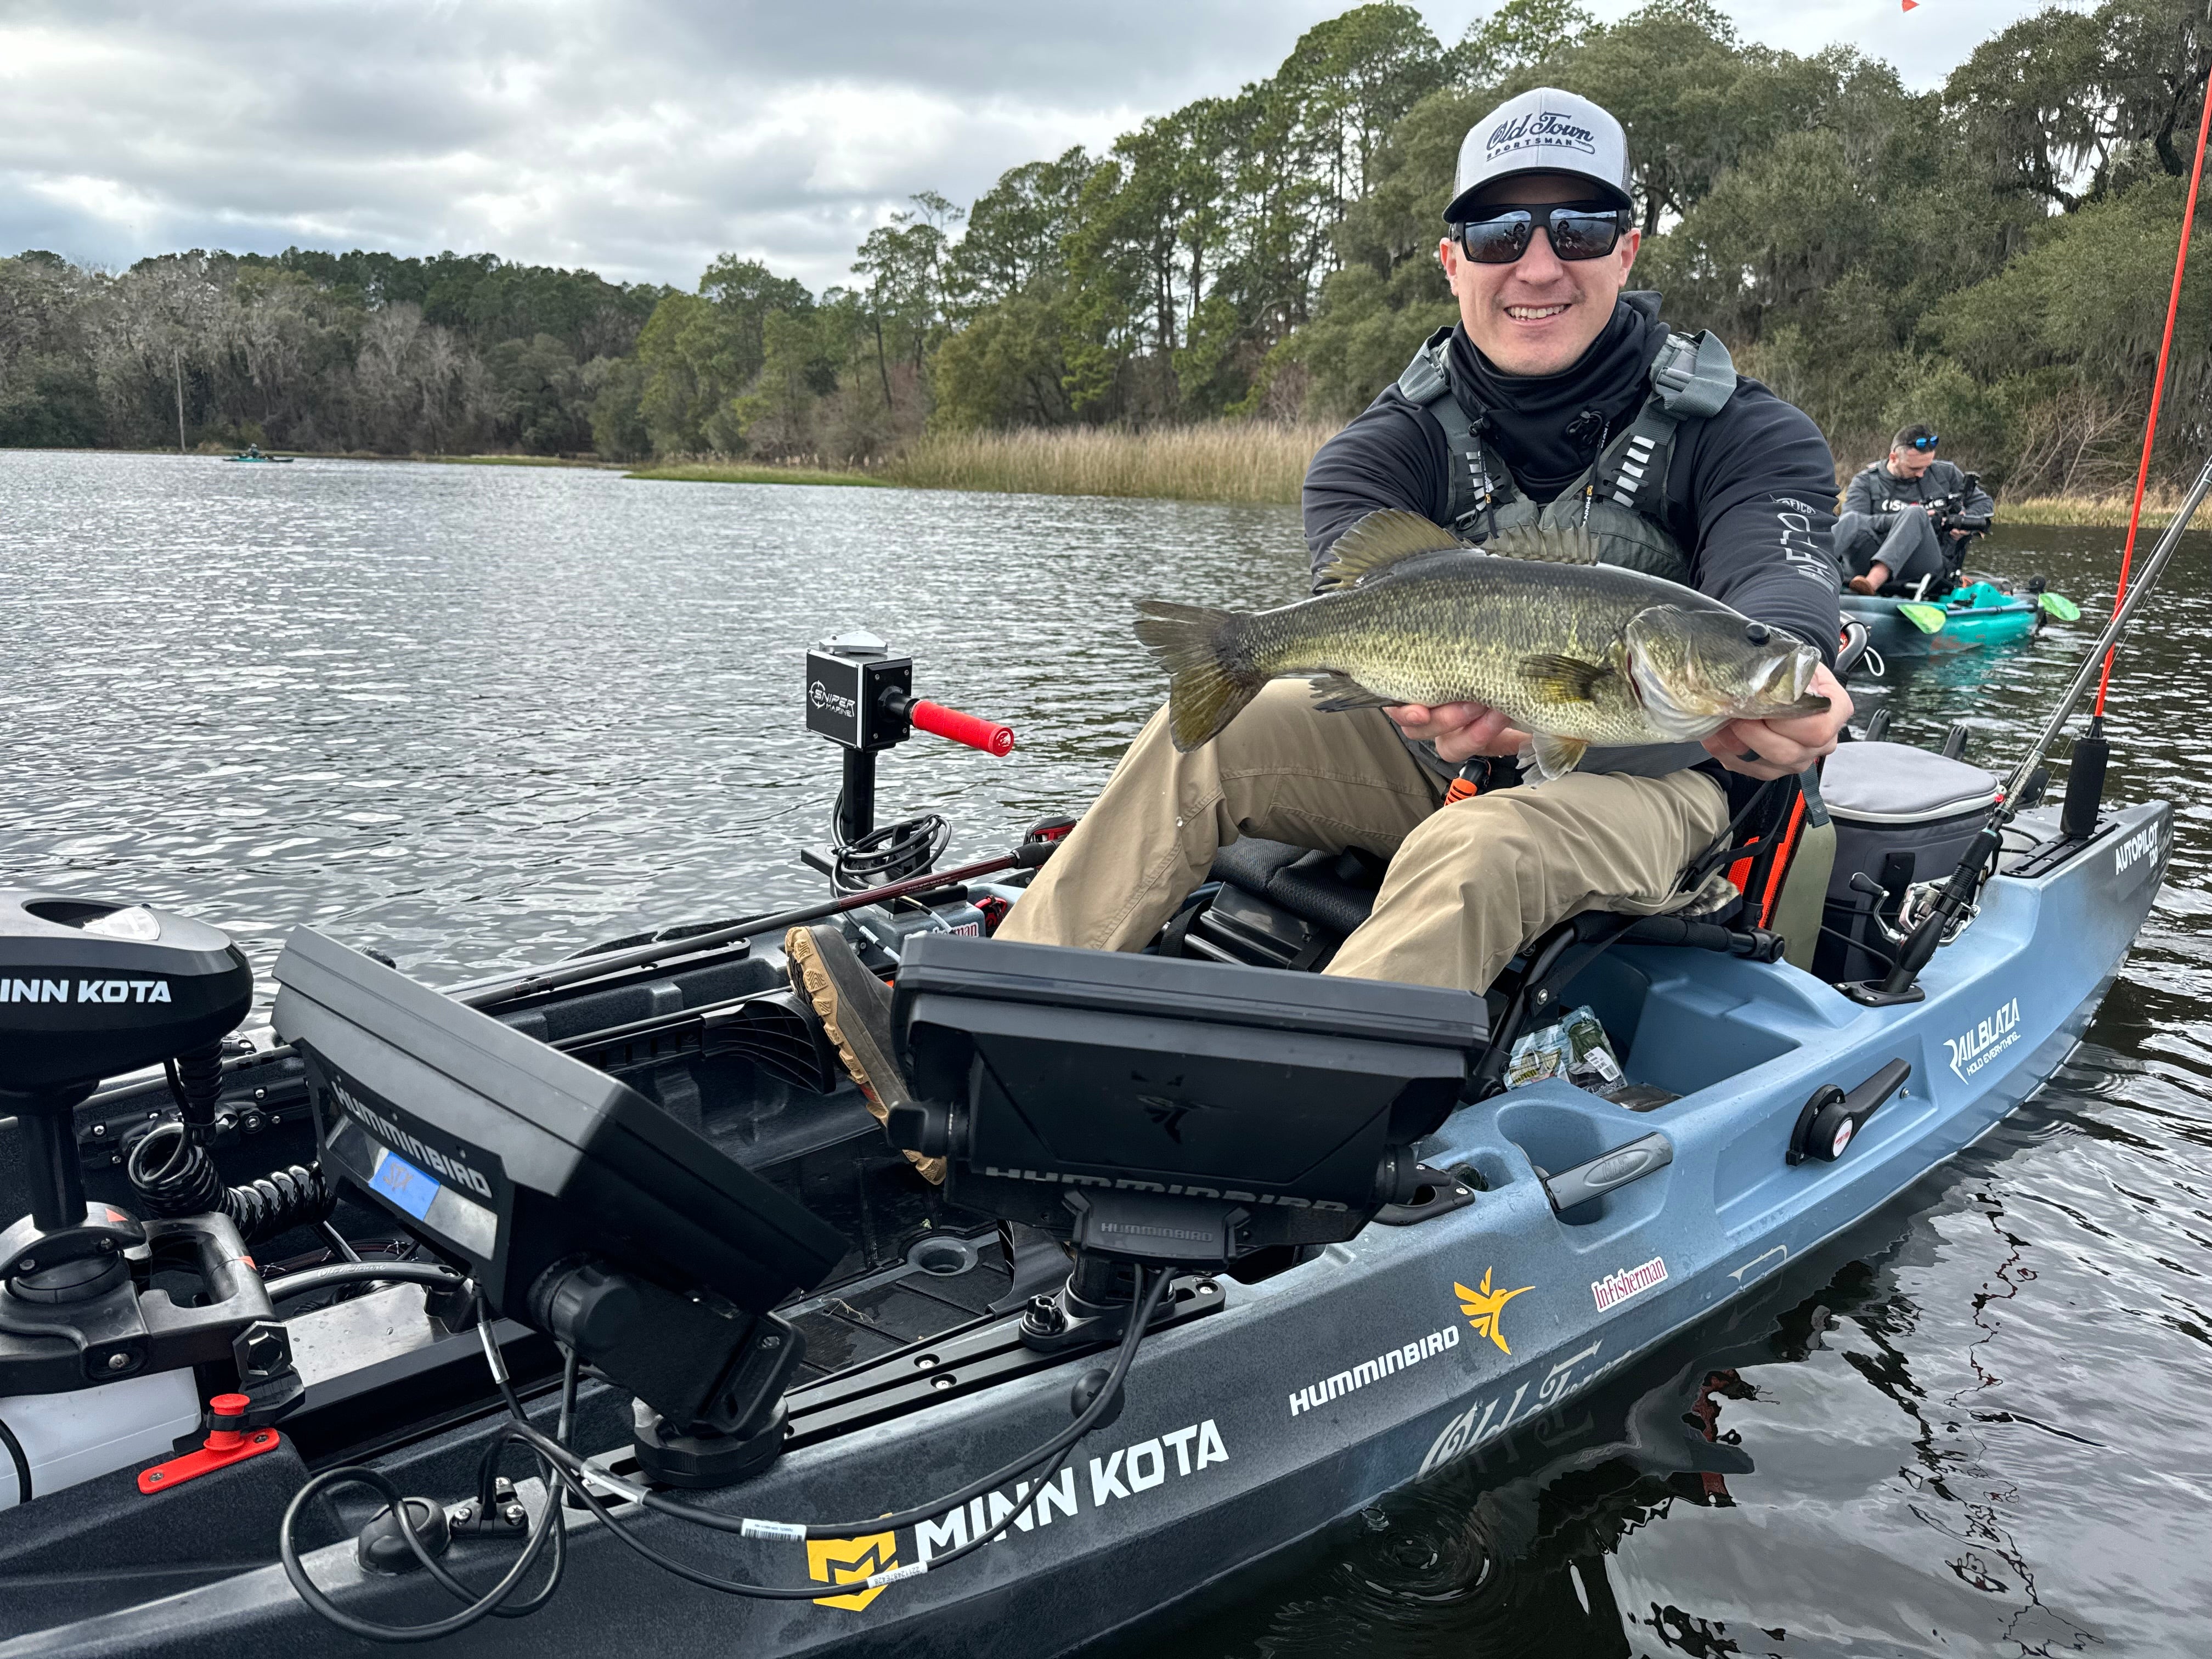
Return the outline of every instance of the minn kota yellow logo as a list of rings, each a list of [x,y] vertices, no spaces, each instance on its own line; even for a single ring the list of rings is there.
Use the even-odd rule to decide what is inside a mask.
[[[1501,1351],[1510,1354],[1511,1351],[1501,1331],[1502,1310],[1509,1300],[1534,1287],[1526,1286],[1512,1290],[1493,1291],[1492,1270],[1486,1269],[1479,1290],[1473,1290],[1455,1282],[1454,1287],[1462,1308],[1477,1334],[1490,1338]]]
[[[888,1532],[848,1539],[808,1540],[806,1545],[810,1579],[827,1583],[854,1583],[896,1567],[896,1534]],[[866,1609],[886,1587],[878,1583],[848,1595],[815,1597],[816,1604],[857,1611]]]

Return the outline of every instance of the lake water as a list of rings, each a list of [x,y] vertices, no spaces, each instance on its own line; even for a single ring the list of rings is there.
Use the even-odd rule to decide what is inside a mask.
[[[1275,603],[1304,591],[1304,556],[1291,510],[976,495],[636,483],[597,471],[0,452],[0,727],[7,736],[0,881],[123,896],[196,914],[231,931],[264,974],[293,925],[312,921],[436,983],[546,961],[608,936],[820,896],[796,848],[823,839],[838,757],[802,729],[800,651],[828,633],[868,625],[915,658],[918,693],[1013,724],[1021,746],[1001,761],[920,736],[884,762],[882,812],[944,811],[956,858],[998,851],[1030,818],[1086,801],[1160,691],[1125,622],[1135,597]],[[2114,681],[2115,796],[2173,798],[2179,829],[2166,892],[2088,1039],[2052,1084],[1989,1139],[1856,1231],[1830,1261],[1680,1340],[1557,1421],[1388,1502],[1128,1648],[1189,1655],[2167,1654],[2199,1651],[2212,1599],[2212,808],[2196,727],[2212,699],[2212,538],[2194,537]],[[1894,737],[1930,743],[1958,719],[1990,764],[2014,757],[2110,601],[2118,532],[2001,533],[1980,567],[2051,578],[2088,617],[2018,651],[1893,678],[1859,700],[1894,708]]]

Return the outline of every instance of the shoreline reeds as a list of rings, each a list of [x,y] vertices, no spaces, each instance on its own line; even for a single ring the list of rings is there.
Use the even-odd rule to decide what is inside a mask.
[[[926,434],[887,464],[882,472],[890,481],[915,488],[1054,495],[1168,498],[1197,501],[1267,504],[1297,503],[1303,477],[1314,453],[1337,428],[1328,424],[1224,422],[1132,431],[1109,428],[1035,428]]]
[[[1328,423],[1225,421],[1133,431],[1118,428],[1027,428],[926,434],[881,465],[840,470],[809,465],[699,459],[626,464],[582,458],[487,454],[387,456],[283,451],[302,458],[432,461],[452,465],[574,467],[621,471],[626,478],[647,481],[871,487],[1156,499],[1267,505],[1296,505],[1310,458],[1339,428]],[[1999,498],[1997,526],[2124,529],[2130,504],[2130,492]],[[2147,495],[2142,516],[2146,534],[2162,530],[2179,504],[2179,492],[2162,488]],[[2212,511],[2197,526],[2212,532]]]

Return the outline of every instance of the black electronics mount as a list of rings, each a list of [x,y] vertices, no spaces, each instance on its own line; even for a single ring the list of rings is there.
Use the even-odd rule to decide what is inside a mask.
[[[234,1220],[220,1212],[139,1220],[116,1207],[88,1202],[74,1129],[74,1110],[105,1079],[179,1058],[217,1068],[220,1038],[237,1026],[252,1003],[252,970],[227,935],[203,923],[131,903],[39,891],[0,892],[0,1108],[12,1114],[21,1144],[32,1212],[0,1233],[0,1395],[69,1392],[158,1371],[232,1361],[252,1406],[245,1420],[256,1427],[284,1414],[303,1395],[285,1334]],[[161,1271],[186,1271],[198,1278],[201,1295],[187,1305],[152,1282]]]
[[[817,1286],[848,1252],[844,1237],[623,1083],[305,927],[295,931],[276,965],[276,1030],[304,1060],[324,1166],[470,1276],[490,1310],[550,1334],[642,1404],[634,1443],[640,1465],[663,1485],[706,1488],[742,1480],[771,1462],[784,1441],[783,1391],[805,1352],[801,1335],[771,1311],[786,1298]]]
[[[1455,1108],[1486,1035],[1481,1000],[1443,989],[1281,973],[1267,969],[927,934],[909,942],[896,982],[893,1024],[916,1102],[893,1109],[890,1127],[895,1143],[948,1161],[947,1198],[966,1207],[1042,1229],[1068,1241],[1077,1266],[1051,1308],[1035,1308],[1023,1338],[1037,1347],[1112,1338],[1144,1267],[1212,1272],[1269,1249],[1300,1250],[1352,1237],[1386,1206],[1407,1204],[1431,1180],[1415,1148]]]

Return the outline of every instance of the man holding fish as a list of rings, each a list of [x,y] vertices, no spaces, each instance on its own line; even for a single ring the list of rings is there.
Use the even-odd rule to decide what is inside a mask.
[[[1330,963],[1330,973],[1483,990],[1528,939],[1586,908],[1651,913],[1710,905],[1716,894],[1677,894],[1677,879],[1720,836],[1755,781],[1802,772],[1832,750],[1851,703],[1827,666],[1838,636],[1831,452],[1811,419],[1733,371],[1717,342],[1669,335],[1651,295],[1623,295],[1636,252],[1626,136],[1608,112],[1575,94],[1540,88],[1510,100],[1476,125],[1462,146],[1440,256],[1461,319],[1315,459],[1305,483],[1304,517],[1322,597],[1252,618],[1149,604],[1139,631],[1173,675],[1173,702],[1139,736],[1095,805],[999,930],[1000,939],[1118,949],[1140,949],[1206,876],[1218,846],[1247,833],[1333,851],[1356,845],[1391,860],[1374,912]],[[1444,802],[1463,763],[1526,752],[1540,782]],[[1457,550],[1467,540],[1519,556],[1492,559]]]
[[[1170,675],[1170,702],[1141,732],[1096,802],[997,930],[1000,939],[1129,951],[1142,949],[1203,880],[1221,846],[1247,834],[1336,853],[1355,846],[1390,860],[1374,908],[1326,969],[1333,974],[1483,991],[1528,939],[1587,908],[1644,914],[1710,910],[1729,894],[1723,876],[1679,890],[1760,781],[1802,773],[1832,750],[1852,705],[1829,667],[1839,634],[1832,453],[1810,418],[1735,371],[1718,340],[1676,334],[1658,319],[1656,295],[1623,293],[1638,248],[1625,133],[1611,114],[1578,95],[1544,88],[1510,99],[1471,130],[1462,148],[1440,258],[1461,320],[1431,337],[1403,375],[1315,457],[1303,503],[1317,597],[1253,616],[1146,601],[1137,631]],[[834,994],[827,969],[850,955],[827,939],[795,941],[794,957],[833,1029],[875,1020]],[[1527,771],[1518,786],[1489,758],[1517,756]]]

